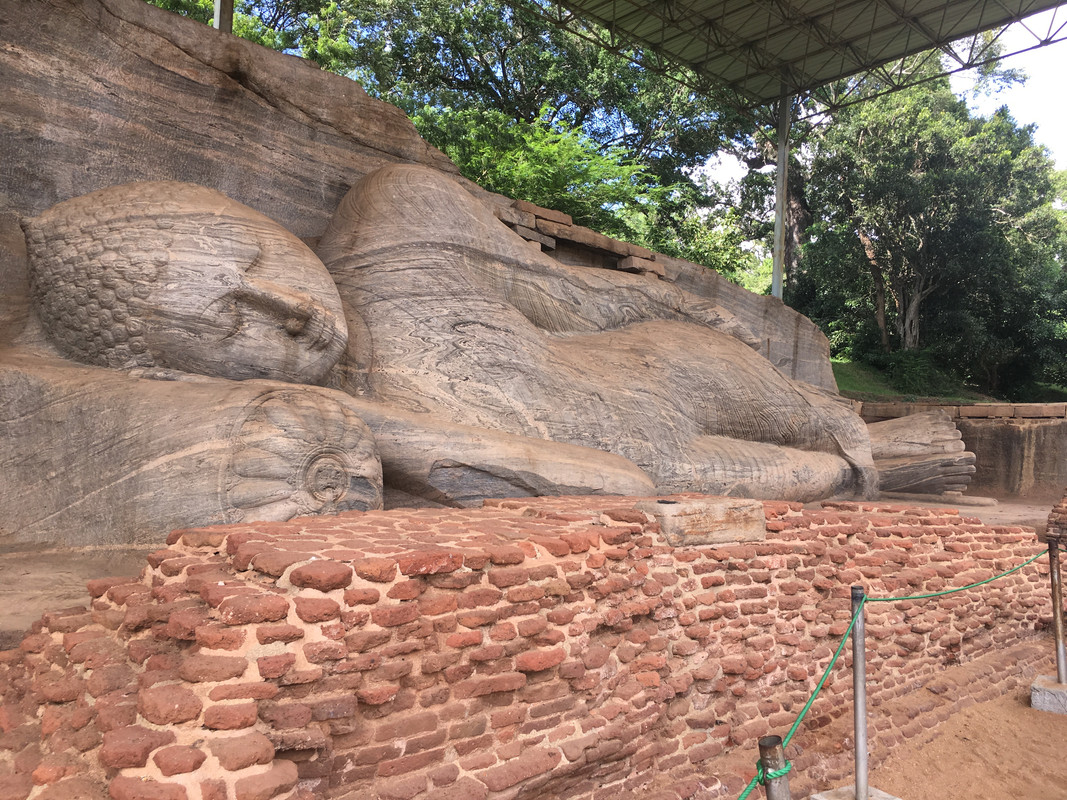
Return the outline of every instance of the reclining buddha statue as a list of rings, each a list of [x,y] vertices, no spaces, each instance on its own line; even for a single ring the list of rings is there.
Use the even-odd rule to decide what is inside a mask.
[[[24,223],[33,312],[21,335],[0,348],[0,467],[6,476],[0,549],[53,541],[78,528],[86,544],[155,540],[172,527],[288,517],[410,503],[470,504],[489,496],[592,493],[639,495],[685,492],[806,500],[844,493],[871,496],[878,488],[868,431],[860,419],[829,393],[788,379],[753,349],[754,337],[727,309],[653,277],[567,266],[529,246],[461,185],[430,168],[395,164],[368,175],[346,195],[314,252],[267,217],[202,186],[171,182],[126,184],[69,200]]]

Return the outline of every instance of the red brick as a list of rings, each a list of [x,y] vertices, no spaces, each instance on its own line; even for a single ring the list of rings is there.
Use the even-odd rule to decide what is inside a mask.
[[[433,800],[486,800],[488,793],[487,787],[481,782],[469,777],[463,777],[454,783],[445,787],[435,787],[432,796]]]
[[[206,753],[194,747],[175,745],[158,750],[152,758],[164,776],[188,773],[197,770],[206,759]]]
[[[264,679],[272,679],[280,677],[290,670],[294,666],[297,656],[293,653],[283,653],[278,655],[260,657],[257,661],[257,665],[260,676]]]
[[[561,648],[555,648],[551,650],[526,651],[518,654],[515,659],[516,669],[521,672],[536,672],[551,668],[561,663],[566,657],[565,651]]]
[[[427,575],[453,572],[463,566],[463,556],[458,553],[437,550],[436,551],[411,552],[396,556],[397,565],[403,575]]]
[[[390,640],[392,636],[392,631],[358,631],[348,635],[344,639],[346,646],[350,652],[364,652],[384,644]]]
[[[325,621],[338,618],[340,613],[340,605],[335,601],[329,598],[296,597],[294,601],[298,617],[305,622],[312,623]]]
[[[256,633],[257,641],[261,644],[269,644],[275,642],[291,642],[302,638],[305,634],[303,629],[297,626],[289,624],[278,624],[274,625],[262,625],[256,628]]]
[[[86,585],[88,592],[93,599],[101,597],[113,587],[129,583],[130,579],[128,576],[124,577],[107,577],[88,581]]]
[[[501,567],[488,570],[488,576],[489,582],[494,586],[500,588],[505,588],[525,583],[529,578],[529,569],[518,567]]]
[[[512,760],[479,773],[478,778],[486,784],[490,791],[499,792],[509,788],[529,779],[548,772],[558,764],[562,757],[560,751],[554,749],[538,748],[531,748]]]
[[[260,715],[262,719],[276,729],[305,728],[312,720],[311,707],[303,703],[289,702],[287,703],[266,703],[260,710]]]
[[[350,606],[361,605],[370,605],[376,603],[380,598],[380,590],[372,588],[355,588],[344,591],[344,600],[345,604]]]
[[[128,726],[106,732],[103,737],[103,743],[99,753],[100,761],[107,767],[113,768],[136,767],[144,767],[151,752],[160,747],[173,743],[176,737],[172,731],[159,731],[137,726]]]
[[[296,764],[287,760],[278,760],[273,762],[271,768],[263,773],[242,778],[236,781],[235,786],[236,800],[269,800],[277,795],[288,791],[294,787],[298,779],[298,773]]]
[[[209,616],[207,609],[203,608],[186,608],[171,613],[167,622],[165,629],[166,634],[171,638],[186,640],[192,640],[196,638],[196,629],[207,621]]]
[[[358,710],[357,697],[347,694],[319,700],[309,703],[312,719],[316,721],[332,720],[355,716]]]
[[[198,717],[202,709],[202,702],[191,690],[181,685],[166,684],[143,689],[139,692],[137,705],[138,711],[145,719],[154,724],[165,725],[190,721]]]
[[[387,597],[394,600],[411,600],[417,598],[426,591],[426,585],[421,579],[415,578],[396,583],[391,587],[387,593]]]
[[[275,754],[275,748],[269,739],[261,733],[254,732],[245,735],[223,738],[216,738],[209,741],[210,750],[218,759],[222,768],[228,771],[236,771],[257,764],[270,764]]]
[[[394,699],[399,691],[399,687],[392,684],[380,684],[378,685],[365,687],[357,690],[356,695],[362,703],[369,705],[381,705]]]
[[[257,705],[254,701],[245,703],[213,705],[204,711],[204,726],[213,730],[236,730],[250,727],[255,724],[258,717]]]
[[[514,546],[500,545],[498,546],[487,546],[485,550],[492,564],[500,566],[504,566],[521,564],[527,558],[525,553],[521,548]]]
[[[215,624],[206,624],[195,628],[195,640],[202,647],[211,649],[234,650],[238,649],[243,645],[246,635],[246,631],[239,628],[230,628]]]
[[[526,685],[526,676],[520,672],[508,672],[490,676],[473,678],[455,684],[453,688],[454,696],[458,699],[477,697],[499,692],[512,691],[519,689]]]
[[[111,780],[109,787],[109,793],[112,800],[188,800],[185,788],[178,784],[164,783],[151,780],[119,775]]]
[[[86,692],[86,680],[68,674],[62,675],[47,673],[34,681],[34,689],[44,701],[57,703],[74,701]]]
[[[219,604],[219,611],[221,620],[228,625],[240,625],[253,623],[272,622],[282,620],[288,615],[289,603],[287,599],[280,595],[268,593],[244,594],[228,597]]]
[[[378,767],[377,774],[381,777],[391,777],[404,774],[423,769],[444,759],[444,749],[430,750],[381,762]]]
[[[304,644],[303,649],[306,659],[313,664],[321,664],[330,661],[344,660],[348,653],[345,643],[329,640],[324,641],[312,642]]]
[[[376,800],[411,800],[427,790],[427,778],[422,775],[414,775],[386,781],[374,781],[374,793]]]
[[[181,678],[191,683],[224,681],[229,679],[241,677],[247,668],[248,664],[247,660],[239,657],[215,656],[196,654],[184,656],[178,669]]]
[[[280,577],[291,566],[309,560],[312,554],[305,552],[298,552],[277,550],[275,551],[265,551],[260,553],[255,557],[253,566],[256,571],[275,577]]]
[[[419,608],[416,603],[403,603],[398,605],[376,606],[371,612],[371,617],[374,622],[382,627],[394,627],[417,620],[420,615]]]
[[[395,578],[397,567],[396,563],[393,559],[375,558],[366,558],[354,562],[353,567],[359,577],[372,582],[390,582]]]
[[[290,572],[289,579],[294,586],[315,589],[325,592],[348,587],[353,577],[352,569],[346,564],[326,559],[320,559],[297,567]]]
[[[484,608],[465,611],[458,614],[456,618],[459,624],[468,628],[475,628],[495,623],[498,619],[498,612],[493,609],[486,609]]]
[[[434,616],[455,611],[458,607],[458,598],[454,592],[444,592],[435,590],[428,594],[425,594],[419,598],[418,603],[420,614],[424,616]]]
[[[471,630],[454,633],[450,635],[446,638],[445,642],[448,647],[459,648],[463,648],[481,644],[483,637],[481,630]]]
[[[278,695],[280,691],[274,684],[261,681],[238,684],[225,684],[212,688],[208,695],[211,700],[217,701],[231,699],[272,699]]]
[[[96,705],[96,727],[104,733],[131,725],[136,721],[137,715],[136,704],[131,700],[130,702],[116,703],[106,703],[98,701]]]

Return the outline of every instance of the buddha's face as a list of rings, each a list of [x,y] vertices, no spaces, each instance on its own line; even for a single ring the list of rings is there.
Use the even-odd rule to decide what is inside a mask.
[[[319,383],[338,361],[348,342],[341,302],[328,271],[305,245],[271,220],[211,190],[188,184],[164,182],[113,187],[59,205],[27,224],[36,299],[44,325],[61,349],[77,359],[118,368],[151,366],[232,379],[262,378],[304,383]]]
[[[228,219],[212,227],[207,237],[175,229],[175,244],[183,238],[196,248],[187,258],[175,259],[160,273],[163,279],[143,301],[147,346],[161,366],[233,379],[266,378],[305,383],[318,383],[338,361],[346,345],[347,335],[340,299],[330,275],[310,250],[297,240],[249,219]]]

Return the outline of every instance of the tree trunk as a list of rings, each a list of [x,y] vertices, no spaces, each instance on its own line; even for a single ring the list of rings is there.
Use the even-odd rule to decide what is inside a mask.
[[[887,354],[891,351],[888,333],[886,315],[886,294],[884,273],[878,261],[873,241],[863,230],[858,221],[853,222],[867,258],[874,288],[875,317],[880,333],[882,350]]]

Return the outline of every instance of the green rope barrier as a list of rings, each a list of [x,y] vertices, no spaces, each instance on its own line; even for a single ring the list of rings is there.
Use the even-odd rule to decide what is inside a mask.
[[[792,770],[792,764],[788,760],[783,767],[777,770],[765,771],[761,760],[757,760],[756,764],[757,774],[750,782],[744,791],[737,800],[745,800],[751,793],[754,789],[756,785],[765,785],[770,781],[786,775]]]
[[[857,620],[867,602],[885,602],[926,599],[939,597],[976,588],[1007,576],[1022,569],[1048,553],[1047,549],[1028,560],[1004,572],[985,580],[965,586],[934,593],[901,597],[871,598],[865,595],[857,608],[830,661],[811,695],[783,740],[783,748],[788,745],[821,691],[851,634]],[[792,763],[787,761],[784,767],[776,771],[765,772],[761,761],[757,761],[757,772],[739,796],[737,800],[746,800],[758,785],[765,785],[767,781],[783,776],[792,770]]]

